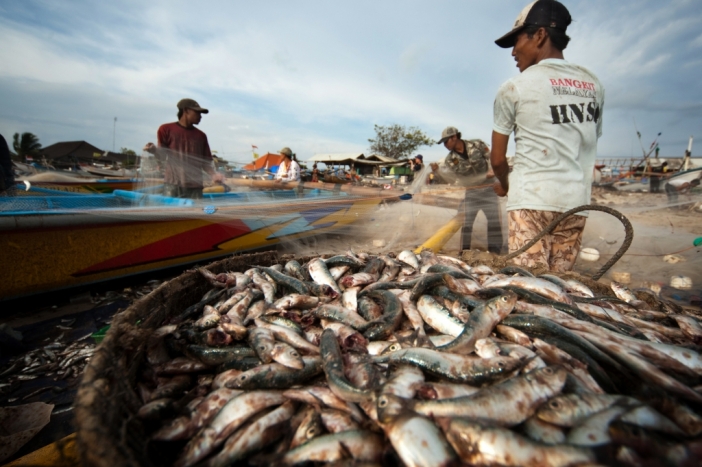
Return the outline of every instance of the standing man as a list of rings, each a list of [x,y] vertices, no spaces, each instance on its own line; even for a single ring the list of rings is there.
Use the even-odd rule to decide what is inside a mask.
[[[144,147],[144,151],[154,154],[159,161],[165,165],[164,184],[164,195],[169,197],[186,198],[202,198],[203,181],[202,172],[206,172],[211,178],[214,183],[223,181],[223,175],[214,171],[212,156],[206,135],[194,126],[201,122],[201,114],[209,112],[192,99],[182,99],[177,104],[179,121],[161,125],[157,131],[158,147],[150,142]]]
[[[284,147],[278,152],[284,157],[279,166],[275,177],[276,181],[288,181],[292,166],[292,158],[293,154],[290,148]]]
[[[598,139],[601,135],[604,89],[595,75],[583,67],[567,62],[562,54],[570,39],[565,32],[572,19],[565,6],[555,0],[537,0],[524,8],[515,22],[513,29],[495,42],[501,48],[512,48],[512,54],[521,73],[500,86],[494,105],[491,163],[497,179],[493,189],[500,196],[508,195],[509,252],[514,252],[530,241],[560,214],[578,206],[590,204],[591,186]],[[572,270],[581,244],[586,217],[580,213],[562,221],[556,229],[514,260],[517,264],[525,266],[546,265],[552,271],[562,272]],[[516,147],[511,175],[506,158],[509,135],[514,131]]]
[[[488,162],[489,150],[486,144],[480,139],[463,140],[460,132],[454,127],[450,126],[444,129],[438,144],[443,144],[450,152],[446,157],[437,163],[432,163],[432,171],[436,178],[445,182],[466,187],[464,200],[459,208],[465,215],[461,235],[461,249],[466,250],[471,249],[471,242],[473,225],[478,213],[482,210],[487,219],[487,225],[488,251],[499,255],[503,244],[503,240],[498,199],[493,190],[491,185],[487,180],[494,176],[490,170]]]
[[[663,170],[662,161],[656,158],[649,160],[650,173],[649,177],[649,193],[656,193],[660,192],[660,181],[662,177]]]

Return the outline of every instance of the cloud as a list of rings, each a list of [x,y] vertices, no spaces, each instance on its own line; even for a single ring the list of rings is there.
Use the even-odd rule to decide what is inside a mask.
[[[115,115],[124,146],[137,148],[154,135],[158,125],[174,118],[175,102],[188,95],[212,110],[201,125],[213,147],[226,156],[247,157],[251,144],[270,150],[293,145],[298,153],[366,151],[374,123],[418,126],[434,139],[447,124],[459,127],[465,135],[489,140],[492,126],[492,101],[499,85],[517,72],[507,50],[498,49],[492,41],[508,29],[524,2],[404,2],[302,3],[209,2],[204,5],[161,1],[107,3],[53,1],[4,2],[0,7],[1,62],[0,75],[0,131],[33,131],[47,144],[66,139],[86,139],[100,146],[112,146],[111,124]],[[576,21],[568,32],[573,38],[565,57],[596,72],[606,87],[605,136],[600,143],[600,152],[609,156],[630,151],[629,143],[618,136],[636,115],[642,126],[666,126],[666,134],[687,134],[700,127],[702,92],[696,82],[701,68],[697,50],[702,40],[696,26],[702,19],[695,2],[674,1],[666,6],[649,0],[617,2],[595,0],[568,5]],[[443,156],[443,147],[421,148],[429,160]]]

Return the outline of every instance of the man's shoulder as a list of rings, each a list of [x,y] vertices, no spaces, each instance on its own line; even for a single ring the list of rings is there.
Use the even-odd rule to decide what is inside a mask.
[[[538,64],[527,69],[522,75],[528,75],[529,78],[539,77],[544,74],[556,78],[556,77],[571,78],[577,75],[581,75],[581,80],[584,79],[594,82],[598,85],[601,85],[598,78],[594,72],[583,66],[563,60],[548,59],[550,60],[544,60]]]
[[[169,130],[183,128],[178,125],[178,122],[169,122],[171,123],[167,123],[160,125],[159,130]]]

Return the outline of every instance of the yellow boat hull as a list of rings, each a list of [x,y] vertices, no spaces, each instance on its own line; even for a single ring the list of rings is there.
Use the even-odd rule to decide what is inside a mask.
[[[131,210],[127,212],[101,211],[63,214],[41,214],[0,219],[0,246],[7,265],[0,274],[0,300],[4,300],[79,286],[216,258],[249,250],[272,247],[281,242],[334,231],[358,220],[360,216],[380,202],[382,198],[342,198],[337,200],[301,200],[294,204],[295,212],[283,213],[269,205],[220,207],[212,216],[203,215],[202,208],[178,208],[156,213],[152,210]]]

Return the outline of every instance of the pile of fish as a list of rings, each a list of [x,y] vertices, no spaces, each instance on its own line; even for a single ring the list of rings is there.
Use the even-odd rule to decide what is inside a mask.
[[[5,394],[9,396],[6,402],[11,403],[26,400],[44,391],[57,388],[50,385],[43,387],[21,397],[12,397],[13,392],[17,390],[24,382],[46,377],[51,378],[55,381],[66,380],[79,377],[88,363],[95,350],[95,344],[87,339],[90,334],[81,339],[69,343],[65,341],[65,332],[54,338],[49,338],[47,344],[12,359],[0,373],[0,394]],[[63,320],[57,327],[58,329],[71,330],[70,325],[76,318]]]
[[[304,464],[441,466],[450,465],[566,466],[571,465],[699,465],[702,461],[702,361],[697,344],[702,338],[698,315],[646,292],[635,293],[613,282],[615,296],[596,296],[585,284],[551,275],[535,276],[515,266],[496,271],[484,265],[471,266],[453,257],[404,251],[396,255],[345,254],[327,258],[315,258],[303,265],[293,259],[286,264],[215,275],[206,269],[199,270],[213,287],[202,299],[154,331],[146,345],[146,358],[136,388],[144,404],[137,414],[148,433],[154,463],[179,466],[292,465]]]

